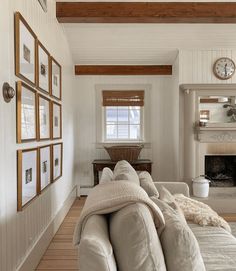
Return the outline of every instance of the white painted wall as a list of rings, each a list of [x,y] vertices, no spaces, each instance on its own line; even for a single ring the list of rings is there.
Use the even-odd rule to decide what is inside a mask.
[[[132,84],[136,85],[151,85],[150,120],[151,129],[150,134],[151,148],[144,148],[141,153],[141,158],[150,158],[153,162],[153,176],[154,180],[179,180],[179,174],[179,108],[178,69],[178,62],[175,67],[173,76],[81,76],[76,78],[76,83],[77,89],[76,93],[77,107],[77,120],[78,127],[76,141],[76,151],[77,179],[82,187],[93,186],[93,181],[92,160],[97,159],[109,158],[106,152],[103,148],[96,148],[96,103],[95,86],[99,84],[106,85]]]
[[[234,60],[236,64],[236,50],[228,49],[221,49],[216,49],[194,50],[180,50],[179,54],[180,64],[180,84],[209,84],[207,83],[216,84],[228,84],[236,82],[236,74],[231,78],[227,80],[221,80],[216,77],[213,73],[213,67],[214,63],[218,58],[223,57],[228,57]]]
[[[9,104],[3,103],[1,96],[0,101],[0,125],[1,129],[0,144],[0,153],[1,151],[0,161],[1,169],[0,176],[0,271],[13,271],[19,266],[31,250],[35,243],[57,213],[61,209],[64,202],[71,192],[75,184],[74,179],[74,122],[73,95],[74,89],[73,64],[68,44],[61,26],[57,22],[55,15],[55,4],[54,0],[48,0],[48,13],[44,13],[37,0],[3,0],[1,4],[1,36],[0,43],[4,46],[9,43],[9,48],[1,47],[0,59],[1,65],[1,70],[0,83],[2,86],[3,80],[9,81],[13,87],[17,79],[14,75],[14,11],[20,11],[38,36],[40,40],[54,57],[62,64],[63,74],[63,132],[64,154],[63,177],[47,189],[40,197],[35,200],[22,212],[17,213],[17,189],[16,166],[16,150],[19,148],[28,148],[32,146],[43,145],[50,142],[21,144],[16,144],[16,108],[15,99]],[[9,51],[10,61],[7,60]],[[34,269],[23,269],[32,271]]]

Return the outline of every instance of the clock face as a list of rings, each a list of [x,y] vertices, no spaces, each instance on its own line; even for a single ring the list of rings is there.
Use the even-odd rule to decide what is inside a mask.
[[[230,59],[225,57],[217,60],[214,65],[213,70],[216,77],[222,80],[224,80],[228,79],[232,77],[235,71],[235,63]]]

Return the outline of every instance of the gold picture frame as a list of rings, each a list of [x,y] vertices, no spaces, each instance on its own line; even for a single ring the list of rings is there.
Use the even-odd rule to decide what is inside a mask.
[[[39,192],[39,188],[38,167],[38,148],[29,148],[31,149],[18,150],[17,153],[17,211],[21,211],[27,206],[38,196]]]
[[[37,96],[36,92],[33,88],[21,81],[18,81],[16,85],[17,87],[17,104],[16,102],[17,108],[16,110],[17,114],[17,129],[16,127],[17,135],[17,143],[20,143],[32,141],[36,141],[37,139],[37,129],[38,131],[37,124]]]
[[[60,178],[62,177],[63,173],[63,143],[56,143],[51,146],[52,150],[52,159],[51,163],[52,167],[52,182],[54,182]]]
[[[51,73],[50,82],[50,95],[54,98],[58,100],[61,100],[62,98],[62,69],[60,64],[52,57],[50,57],[50,75]]]
[[[62,105],[54,101],[51,101],[51,139],[53,140],[58,139],[62,139]]]
[[[16,11],[15,16],[15,75],[25,81],[32,86],[36,86],[37,62],[36,52],[37,38],[36,34],[34,33],[32,29],[20,13]]]
[[[52,147],[49,143],[49,145],[47,145],[39,147],[39,161],[38,159],[39,165],[39,193],[41,193],[48,187],[49,187],[52,182]]]
[[[51,139],[51,127],[52,127],[51,123],[52,119],[51,114],[51,100],[43,95],[41,94],[37,94],[37,139],[38,141],[49,140]]]

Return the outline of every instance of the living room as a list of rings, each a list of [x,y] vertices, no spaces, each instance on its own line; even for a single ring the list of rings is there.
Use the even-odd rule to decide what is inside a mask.
[[[72,245],[72,237],[86,200],[101,188],[99,183],[106,172],[105,167],[115,168],[117,158],[112,161],[106,149],[115,146],[126,148],[139,146],[138,159],[130,160],[130,164],[138,171],[149,171],[160,195],[160,183],[173,194],[183,194],[187,198],[208,205],[228,222],[232,232],[231,238],[236,235],[236,161],[236,114],[235,107],[236,85],[236,37],[235,33],[236,13],[236,2],[228,1],[148,1],[122,2],[110,1],[24,0],[2,0],[0,14],[0,31],[1,49],[0,54],[2,95],[0,101],[0,147],[0,271],[25,270],[105,270],[98,264],[99,260],[91,259],[96,267],[83,265],[90,251],[81,249],[85,260],[78,265],[77,246]],[[235,239],[229,239],[228,247],[233,246],[227,255],[221,252],[224,248],[216,249],[223,267],[209,265],[207,255],[201,250],[205,268],[197,266],[178,270],[236,270],[236,264],[233,259],[236,254]],[[197,198],[193,191],[194,183],[207,189],[207,196]],[[118,263],[119,254],[112,258],[111,270],[128,270]],[[172,270],[169,266],[151,268],[130,266],[129,270]],[[147,199],[142,199],[153,211],[154,217],[157,211]],[[211,222],[216,220],[228,229],[220,218],[212,214]],[[118,151],[125,160],[124,149]],[[181,206],[181,197],[174,200]],[[194,224],[192,232],[198,231]]]

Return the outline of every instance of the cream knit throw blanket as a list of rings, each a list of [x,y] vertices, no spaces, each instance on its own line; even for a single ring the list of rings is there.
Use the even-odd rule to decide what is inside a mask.
[[[186,219],[186,220],[191,221],[202,226],[206,226],[209,225],[214,226],[221,227],[225,229],[229,232],[231,232],[231,229],[228,223],[214,211],[207,205],[203,203],[187,197],[181,194],[175,194],[174,197],[179,206],[182,210]]]
[[[101,184],[100,184],[93,188],[88,197],[83,208],[81,215],[75,229],[74,234],[73,241],[74,245],[78,245],[80,242],[82,232],[87,220],[91,216],[95,214],[108,214],[117,211],[126,206],[136,203],[142,203],[148,206],[152,213],[155,225],[159,233],[163,230],[165,224],[163,215],[158,206],[150,199],[145,191],[140,187],[136,184],[131,183],[126,181],[113,181]]]

